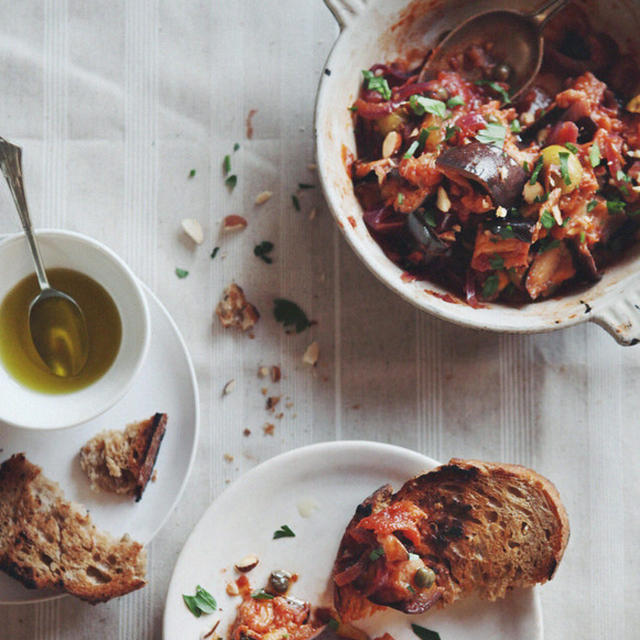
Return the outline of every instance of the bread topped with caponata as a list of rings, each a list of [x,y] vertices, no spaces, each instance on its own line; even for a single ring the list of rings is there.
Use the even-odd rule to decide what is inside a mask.
[[[533,471],[522,466],[453,459],[449,463],[409,480],[396,494],[390,485],[383,486],[359,505],[343,536],[333,570],[334,604],[343,621],[351,621],[366,617],[382,607],[391,607],[409,614],[420,614],[433,607],[443,607],[471,594],[490,600],[505,597],[511,590],[546,582],[553,576],[566,548],[569,536],[568,518],[557,491],[550,481]]]

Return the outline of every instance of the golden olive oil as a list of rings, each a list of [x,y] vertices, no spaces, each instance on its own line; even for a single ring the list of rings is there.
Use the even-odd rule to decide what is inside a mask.
[[[75,300],[85,316],[89,341],[89,354],[86,364],[77,376],[65,378],[54,375],[40,358],[33,344],[29,329],[29,306],[40,291],[35,273],[25,278],[9,291],[0,305],[0,360],[10,375],[23,385],[40,392],[54,394],[72,392],[86,387],[101,377],[110,368],[118,353],[122,335],[121,319],[114,301],[105,289],[93,279],[79,272],[63,268],[55,268],[46,270],[51,286],[69,295]]]

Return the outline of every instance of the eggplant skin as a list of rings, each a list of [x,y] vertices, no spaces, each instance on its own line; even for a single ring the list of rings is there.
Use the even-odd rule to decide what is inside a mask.
[[[497,147],[477,142],[473,142],[467,145],[451,147],[443,152],[436,161],[436,166],[447,176],[459,176],[480,184],[490,195],[495,206],[501,206],[507,208],[515,206],[519,201],[525,184],[528,178],[527,174],[521,166],[512,158]]]

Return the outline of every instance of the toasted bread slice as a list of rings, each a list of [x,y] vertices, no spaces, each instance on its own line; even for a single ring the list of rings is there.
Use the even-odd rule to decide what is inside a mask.
[[[88,476],[93,490],[101,489],[119,494],[133,495],[139,501],[151,477],[162,440],[166,431],[167,414],[157,413],[149,419],[128,425],[124,431],[105,431],[95,436],[82,447],[80,454],[81,467]]]
[[[432,607],[442,607],[473,593],[490,601],[503,597],[511,590],[546,582],[552,577],[563,555],[569,536],[568,518],[555,487],[546,479],[533,471],[521,466],[452,459],[449,463],[410,480],[395,495],[389,485],[378,490],[358,507],[341,541],[333,571],[335,607],[344,621],[353,621],[369,615],[382,606],[388,606],[410,613],[422,613]]]
[[[84,509],[80,505],[67,501],[57,484],[46,478],[39,467],[29,462],[23,454],[15,454],[0,466],[0,569],[17,579],[29,588],[47,588],[67,592],[91,603],[103,602],[145,586],[146,553],[142,546],[125,535],[119,540],[97,529]]]

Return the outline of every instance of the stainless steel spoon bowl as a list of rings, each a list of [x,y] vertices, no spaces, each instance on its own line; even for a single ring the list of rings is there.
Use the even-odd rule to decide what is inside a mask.
[[[57,376],[64,377],[75,376],[82,370],[88,359],[89,345],[88,334],[84,315],[76,302],[68,295],[50,286],[44,267],[32,226],[27,205],[23,182],[20,148],[0,137],[0,168],[7,182],[17,208],[24,231],[32,253],[36,274],[41,291],[31,303],[29,310],[29,327],[34,346],[47,367]]]
[[[534,13],[524,14],[509,10],[497,10],[476,15],[466,20],[447,35],[434,50],[421,71],[419,78],[420,83],[437,75],[439,71],[450,69],[449,63],[451,59],[464,54],[468,47],[475,44],[482,45],[487,42],[493,42],[491,56],[501,65],[506,65],[510,72],[508,78],[504,78],[510,85],[512,99],[522,93],[530,84],[539,71],[542,63],[544,46],[542,34],[542,30],[549,19],[568,4],[569,0],[552,0]],[[471,78],[477,80],[481,78]]]

